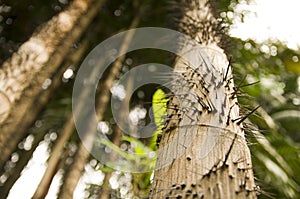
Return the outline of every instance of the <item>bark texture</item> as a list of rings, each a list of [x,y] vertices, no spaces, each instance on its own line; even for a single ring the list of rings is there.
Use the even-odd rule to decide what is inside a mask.
[[[250,153],[244,134],[242,122],[246,116],[239,116],[239,108],[236,97],[236,88],[233,81],[230,64],[223,50],[219,46],[221,39],[219,32],[220,23],[214,16],[208,0],[192,0],[188,1],[179,1],[181,15],[178,25],[180,31],[190,36],[200,44],[202,48],[197,48],[186,53],[189,61],[177,58],[175,63],[172,95],[168,107],[166,122],[159,146],[157,163],[152,188],[150,194],[151,198],[206,198],[215,199],[256,198],[256,193]],[[184,45],[179,51],[184,49]]]
[[[34,121],[37,115],[50,98],[52,91],[60,84],[54,85],[50,83],[54,81],[52,78],[60,79],[60,76],[53,76],[59,71],[59,67],[65,56],[69,51],[73,43],[77,41],[82,33],[93,18],[102,4],[103,0],[74,0],[65,11],[62,12],[40,27],[38,29],[27,42],[24,43],[13,56],[3,64],[0,70],[0,126],[1,130],[0,139],[0,149],[1,153],[0,162],[0,169],[2,169],[5,163],[9,158],[10,154],[15,150],[17,143],[24,137],[26,130]]]

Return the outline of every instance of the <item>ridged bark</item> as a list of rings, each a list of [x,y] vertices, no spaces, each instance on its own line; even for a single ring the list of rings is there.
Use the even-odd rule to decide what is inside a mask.
[[[53,82],[62,77],[54,75],[60,71],[59,67],[69,51],[73,43],[77,41],[82,33],[93,18],[102,4],[103,0],[74,0],[66,9],[38,28],[28,41],[21,45],[17,52],[13,54],[11,58],[4,62],[0,70],[0,126],[1,130],[0,139],[0,149],[1,153],[0,160],[0,168],[1,170],[11,154],[15,149],[18,143],[26,135],[26,130],[34,121],[37,115],[48,101],[54,89],[59,86],[59,82],[55,85]],[[52,84],[48,82],[52,81]]]
[[[157,163],[150,198],[188,198],[231,199],[256,198],[256,193],[250,153],[244,134],[242,122],[246,116],[239,116],[239,108],[236,97],[236,89],[233,81],[230,64],[223,49],[219,47],[221,39],[220,24],[214,16],[208,0],[191,0],[178,3],[181,13],[178,25],[180,31],[190,36],[200,44],[201,48],[187,53],[188,61],[177,57],[175,63],[172,95],[168,107],[166,122],[159,146]],[[179,51],[185,48],[184,44]]]

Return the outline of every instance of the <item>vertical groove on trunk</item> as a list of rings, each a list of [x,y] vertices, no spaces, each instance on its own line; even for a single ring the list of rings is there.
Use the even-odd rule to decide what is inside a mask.
[[[213,15],[208,0],[191,0],[178,3],[182,13],[178,25],[180,31],[189,35],[200,44],[201,48],[187,52],[188,62],[179,58],[175,61],[175,66],[172,95],[169,102],[166,123],[159,146],[157,163],[151,193],[151,198],[206,198],[215,199],[256,198],[255,186],[250,153],[244,135],[242,123],[244,118],[239,115],[239,109],[235,93],[236,93],[229,63],[223,50],[218,46],[221,40],[218,28],[220,24]]]
[[[26,130],[34,121],[37,115],[47,102],[51,93],[59,84],[55,87],[52,83],[48,89],[42,89],[43,83],[48,79],[52,78],[52,75],[56,73],[66,54],[68,53],[72,43],[76,42],[81,34],[93,18],[104,1],[102,0],[74,0],[67,9],[51,19],[50,21],[43,25],[34,33],[30,39],[21,46],[17,52],[13,54],[11,58],[4,63],[0,71],[0,98],[1,102],[0,111],[0,124],[1,128],[0,141],[0,149],[1,153],[0,160],[0,169],[3,169],[4,164],[8,160],[10,155],[16,147],[18,143],[24,136]],[[39,98],[42,94],[45,99]],[[59,79],[62,77],[53,77]]]

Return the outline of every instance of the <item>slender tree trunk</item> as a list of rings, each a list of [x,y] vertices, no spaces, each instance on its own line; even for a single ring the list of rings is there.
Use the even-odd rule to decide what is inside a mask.
[[[58,169],[59,159],[60,161],[63,152],[65,143],[67,142],[70,136],[74,131],[74,123],[72,114],[71,113],[62,131],[62,134],[58,139],[51,153],[51,155],[48,161],[47,169],[46,170],[41,181],[34,194],[32,198],[33,199],[40,199],[45,198],[47,194],[51,184],[52,180],[54,177]]]
[[[37,115],[47,102],[53,91],[59,84],[55,86],[50,83],[52,77],[57,71],[65,56],[68,53],[72,43],[76,42],[81,34],[85,29],[97,12],[103,2],[102,0],[74,0],[67,9],[51,19],[50,21],[43,25],[34,33],[30,39],[21,46],[17,52],[13,54],[11,58],[4,63],[0,71],[0,126],[1,130],[0,139],[0,149],[1,153],[0,160],[0,170],[4,165],[20,140],[24,137],[26,130],[34,121]],[[60,79],[57,75],[52,81],[53,82],[55,78]],[[40,98],[41,94],[45,98]]]
[[[111,195],[111,189],[109,181],[112,175],[112,172],[108,172],[104,174],[106,175],[105,176],[103,182],[99,190],[98,199],[109,199]],[[115,136],[113,140],[113,144],[117,146],[120,146],[122,135],[122,130],[118,127],[116,127],[114,132],[115,134]],[[114,161],[115,157],[111,157],[109,161],[112,162]],[[112,156],[114,154],[113,152]]]
[[[40,183],[36,190],[34,194],[33,199],[45,198],[47,194],[50,187],[52,181],[57,171],[57,164],[58,166],[60,161],[64,150],[65,143],[67,143],[67,142],[74,131],[75,127],[74,126],[73,116],[72,113],[70,113],[66,122],[57,140],[49,158],[47,168]],[[79,62],[87,48],[88,42],[82,42],[78,50],[72,55],[70,61],[65,65],[75,65]]]
[[[73,193],[77,185],[85,166],[87,160],[88,160],[91,150],[93,146],[95,133],[97,133],[90,129],[94,127],[87,127],[89,128],[86,133],[82,141],[79,145],[79,147],[75,155],[73,162],[65,176],[65,181],[60,190],[59,198],[64,199],[69,199],[73,198]],[[97,117],[100,122],[103,118],[103,115],[105,111],[110,98],[110,89],[113,85],[114,81],[117,77],[122,66],[122,64],[125,58],[125,55],[123,55],[118,57],[118,58],[115,62],[110,70],[110,74],[105,81],[104,85],[102,87],[100,95],[97,101]],[[129,33],[124,39],[124,41],[120,48],[120,55],[125,53],[133,37],[133,33]],[[133,21],[130,28],[136,28],[139,22],[139,14]]]
[[[164,130],[159,146],[157,163],[151,193],[151,198],[208,198],[213,199],[256,198],[255,186],[250,153],[244,134],[242,122],[246,117],[239,116],[239,108],[236,97],[236,89],[233,82],[230,65],[223,50],[218,46],[221,38],[218,28],[220,24],[213,15],[208,0],[193,0],[189,1],[180,1],[179,5],[182,15],[179,21],[179,30],[189,35],[203,47],[197,51],[187,52],[190,63],[178,57],[175,63],[173,94],[168,105],[168,113]]]
[[[98,199],[109,199],[111,195],[111,188],[109,182],[110,179],[112,175],[112,172],[106,172],[105,175],[103,182],[100,188],[99,187]],[[120,129],[118,125],[116,125],[114,132],[114,137],[112,142],[114,145],[119,147],[120,146],[123,134],[122,130]],[[125,112],[126,114],[126,105],[130,104],[130,98],[131,96],[127,94],[122,102],[122,104],[119,111],[121,115],[120,116],[121,118],[126,117]],[[133,88],[133,79],[129,79],[128,84],[127,82],[126,87],[125,89],[127,93],[131,93],[131,92]],[[112,151],[110,156],[108,162],[114,162],[117,158],[117,153],[116,151]]]

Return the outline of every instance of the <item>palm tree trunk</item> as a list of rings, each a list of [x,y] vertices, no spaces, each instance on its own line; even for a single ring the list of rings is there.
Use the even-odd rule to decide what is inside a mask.
[[[34,33],[30,39],[21,46],[17,52],[13,54],[11,58],[4,62],[0,72],[0,125],[1,129],[0,140],[0,149],[1,153],[0,160],[0,169],[2,169],[5,163],[21,139],[25,136],[26,130],[34,121],[38,114],[47,102],[50,97],[53,90],[59,86],[59,82],[57,85],[49,84],[49,80],[53,80],[62,78],[55,75],[65,56],[68,53],[72,43],[76,42],[82,33],[93,18],[102,4],[103,0],[74,0],[65,11],[62,12],[43,25]],[[40,98],[41,94],[45,98]],[[42,85],[47,81],[44,87]]]
[[[190,63],[180,58],[175,61],[173,95],[170,100],[164,132],[160,141],[157,162],[151,194],[151,198],[204,198],[215,199],[256,198],[255,186],[250,152],[245,139],[242,122],[247,117],[239,116],[239,108],[236,97],[236,90],[233,81],[229,62],[223,50],[219,46],[222,36],[219,30],[219,23],[212,13],[208,0],[192,0],[190,1],[180,1],[179,5],[181,14],[178,26],[180,31],[190,36],[201,45],[201,49],[187,53]]]

